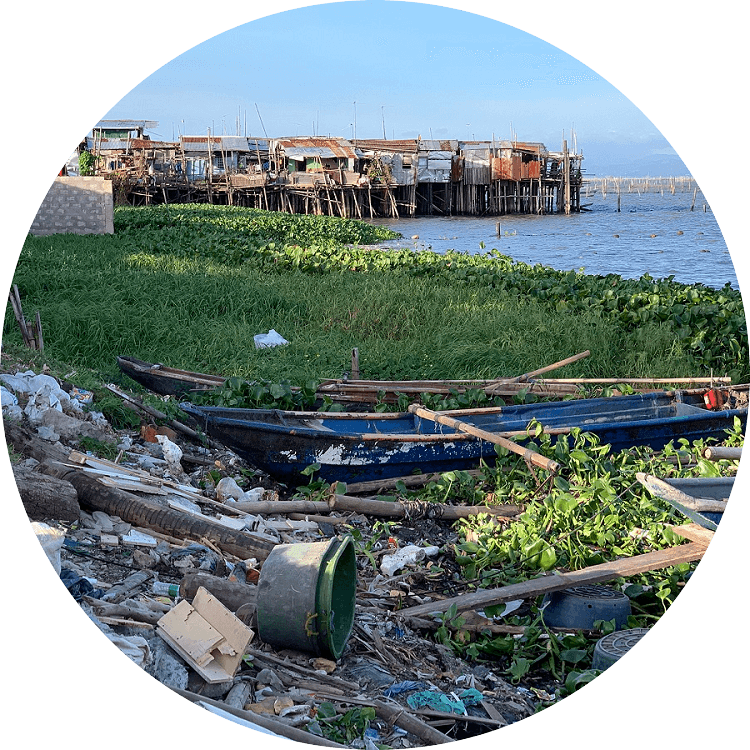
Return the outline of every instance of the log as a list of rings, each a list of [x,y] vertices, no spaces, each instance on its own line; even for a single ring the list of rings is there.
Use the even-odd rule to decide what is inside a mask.
[[[255,611],[255,605],[257,593],[256,586],[215,576],[201,572],[193,572],[185,575],[180,582],[180,597],[191,602],[201,586],[216,597],[226,608],[235,613],[244,606],[243,614],[250,614],[249,610]]]
[[[710,460],[740,460],[742,455],[742,447],[725,447],[717,446],[715,447],[708,447],[703,449],[703,457]]]
[[[81,505],[94,510],[101,510],[110,515],[115,515],[132,525],[165,533],[178,538],[187,537],[197,541],[208,540],[221,550],[242,559],[254,558],[264,560],[276,544],[251,534],[227,528],[221,524],[164,506],[150,499],[139,497],[131,493],[107,486],[82,471],[56,461],[48,461],[41,464],[45,473],[68,481],[76,488]]]
[[[455,506],[438,503],[431,503],[387,501],[368,498],[361,498],[335,494],[329,498],[329,506],[331,510],[359,513],[370,516],[383,517],[419,519],[424,517],[433,518],[440,518],[451,521],[483,514],[508,517],[514,517],[523,510],[517,505],[477,506]]]
[[[408,408],[409,412],[426,419],[451,427],[460,432],[464,432],[501,446],[514,453],[523,456],[526,461],[553,474],[558,473],[561,468],[560,464],[514,442],[502,436],[475,427],[465,422],[460,421],[441,413],[429,410],[416,404],[411,404]]]
[[[14,466],[13,471],[14,478],[26,512],[30,519],[34,521],[42,521],[52,519],[59,521],[72,522],[79,520],[81,512],[76,489],[69,482],[42,474],[36,471],[22,467]]]

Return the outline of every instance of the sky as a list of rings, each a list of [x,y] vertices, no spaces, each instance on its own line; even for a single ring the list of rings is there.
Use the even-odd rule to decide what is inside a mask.
[[[583,151],[586,174],[635,176],[684,175],[689,171],[668,142],[646,116],[602,76],[553,45],[512,26],[463,10],[403,2],[336,2],[291,10],[243,24],[199,44],[153,73],[102,114],[103,119],[149,119],[159,122],[151,136],[170,141],[182,135],[217,134],[267,136],[317,135],[353,138],[438,139],[484,140],[512,138],[545,143],[551,150],[561,150],[563,137]]]

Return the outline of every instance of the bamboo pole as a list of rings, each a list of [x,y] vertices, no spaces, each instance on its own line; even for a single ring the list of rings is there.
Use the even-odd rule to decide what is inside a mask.
[[[484,440],[501,446],[514,453],[523,456],[526,461],[538,467],[546,470],[554,474],[558,473],[561,468],[560,464],[514,442],[504,437],[475,427],[467,423],[452,418],[440,413],[429,410],[416,404],[411,404],[408,408],[409,412],[425,419],[451,427],[458,431],[467,433]]]
[[[525,382],[530,379],[580,360],[590,356],[590,350],[585,351],[544,367],[539,369],[516,377],[510,380],[512,382]]]
[[[508,379],[499,379],[485,388],[486,395],[491,395],[504,384],[513,383],[526,382],[538,376],[562,367],[590,356],[590,350],[585,351],[536,370]]]

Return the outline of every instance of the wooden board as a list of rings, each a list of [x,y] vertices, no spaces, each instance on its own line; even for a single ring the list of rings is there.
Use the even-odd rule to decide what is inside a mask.
[[[583,584],[594,584],[620,577],[626,577],[682,563],[701,559],[707,547],[707,543],[691,542],[691,543],[585,568],[578,571],[563,573],[556,572],[552,574],[494,589],[486,589],[463,595],[400,610],[398,615],[408,617],[416,617],[445,612],[454,604],[458,611],[480,608],[516,599],[529,598]]]
[[[233,679],[246,648],[254,636],[254,632],[246,626],[215,597],[204,588],[200,586],[191,604],[183,599],[157,622],[157,633],[209,683],[225,682]]]

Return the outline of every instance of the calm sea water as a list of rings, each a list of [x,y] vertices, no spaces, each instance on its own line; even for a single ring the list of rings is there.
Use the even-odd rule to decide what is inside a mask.
[[[485,251],[494,248],[518,261],[549,266],[559,270],[582,270],[588,274],[618,274],[625,278],[637,278],[648,272],[654,278],[674,277],[676,281],[689,284],[699,283],[719,289],[727,283],[739,288],[734,266],[719,227],[700,190],[694,202],[693,190],[671,194],[668,190],[654,191],[653,186],[650,192],[622,192],[618,211],[617,195],[609,190],[605,195],[601,190],[581,200],[589,210],[567,216],[560,214],[543,216],[525,215],[480,218],[466,217],[424,217],[393,220],[372,220],[372,224],[385,225],[401,233],[405,239],[384,246],[429,248],[440,253],[450,249],[471,253],[483,252],[479,244],[484,242]]]

